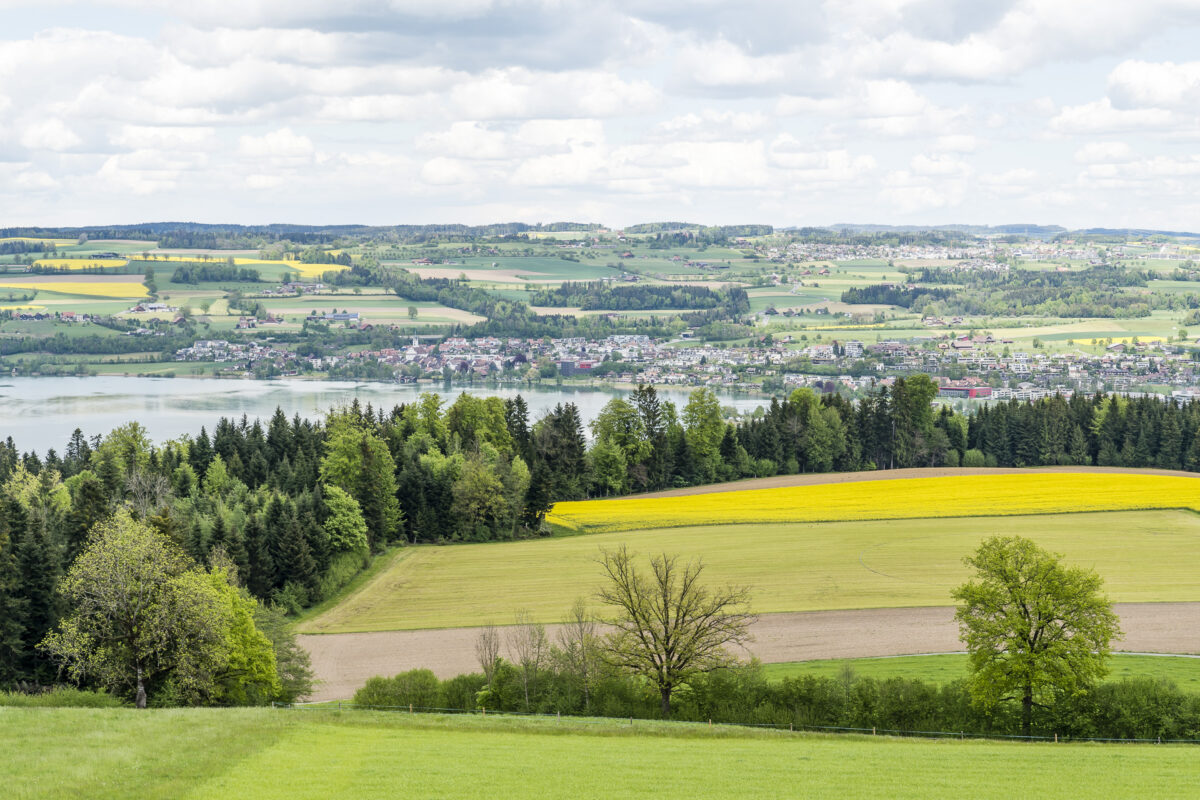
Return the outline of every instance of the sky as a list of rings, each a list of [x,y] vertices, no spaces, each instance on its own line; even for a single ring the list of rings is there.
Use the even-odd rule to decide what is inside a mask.
[[[792,225],[1024,223],[1200,231],[1200,0],[810,0],[715,2],[707,0],[116,0],[92,3],[0,0],[0,225],[94,225],[156,221],[404,224],[580,221],[619,226],[648,221]]]

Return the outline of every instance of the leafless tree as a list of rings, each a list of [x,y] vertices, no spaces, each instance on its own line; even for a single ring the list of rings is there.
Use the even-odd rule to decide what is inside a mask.
[[[500,636],[497,627],[491,623],[481,629],[475,643],[475,651],[480,665],[487,679],[488,685],[492,684],[496,666],[499,657],[500,643]]]
[[[583,598],[577,598],[559,630],[557,637],[560,648],[557,652],[557,656],[566,671],[578,680],[583,696],[585,709],[590,708],[590,695],[601,665],[600,660],[601,643],[599,626],[594,616],[589,612],[586,602]]]
[[[698,559],[681,564],[676,556],[660,555],[651,558],[649,575],[639,571],[625,545],[614,551],[603,550],[599,561],[608,580],[597,596],[617,612],[611,623],[616,630],[606,638],[604,656],[611,664],[645,676],[660,693],[662,717],[669,718],[672,692],[694,675],[736,663],[729,647],[750,641],[749,627],[757,618],[748,611],[749,589],[742,587],[707,588],[699,583],[705,565]]]
[[[162,475],[139,470],[135,470],[128,475],[126,486],[131,504],[139,518],[144,519],[152,515],[169,502],[171,495],[171,488],[167,479]]]
[[[521,668],[526,710],[530,707],[531,689],[535,689],[538,673],[544,665],[548,654],[548,644],[544,625],[533,622],[529,610],[521,610],[516,613],[514,626],[507,630],[506,642],[510,660]]]

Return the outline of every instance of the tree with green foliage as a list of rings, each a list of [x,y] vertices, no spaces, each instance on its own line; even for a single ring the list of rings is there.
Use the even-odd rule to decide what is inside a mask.
[[[320,464],[320,476],[323,483],[338,486],[355,498],[361,508],[368,532],[368,542],[372,550],[379,550],[394,539],[401,528],[403,518],[397,497],[396,468],[394,459],[385,442],[350,413],[330,414],[328,422],[328,435],[325,445],[325,455]]]
[[[173,544],[147,524],[133,519],[124,509],[95,528],[86,546],[59,586],[71,609],[56,631],[48,635],[41,645],[78,681],[89,677],[115,693],[133,693],[138,708],[146,708],[149,689],[169,680],[177,697],[188,700],[211,692],[217,672],[229,655],[227,614],[207,574],[196,570],[188,558]]]
[[[634,563],[634,557],[624,545],[614,551],[603,550],[599,561],[606,579],[597,597],[616,612],[609,621],[614,630],[605,640],[604,657],[614,666],[644,677],[659,693],[662,718],[670,717],[672,693],[694,676],[733,664],[734,658],[727,648],[742,645],[750,639],[749,627],[756,619],[748,610],[749,590],[743,587],[708,588],[699,582],[705,566],[698,559],[681,564],[677,557],[664,554],[650,558],[650,573],[643,573]]]
[[[1021,702],[1022,734],[1031,735],[1034,706],[1047,706],[1051,700],[1084,693],[1106,674],[1111,641],[1122,634],[1108,598],[1101,594],[1102,580],[1093,570],[1064,566],[1059,555],[1049,553],[1027,538],[1015,537],[989,537],[964,563],[975,570],[973,579],[955,589],[952,596],[961,603],[955,615],[970,658],[969,688],[975,701],[986,708],[1013,700]]]
[[[327,511],[324,526],[331,547],[335,551],[367,551],[367,527],[357,500],[339,486],[328,484],[324,486],[323,499]]]

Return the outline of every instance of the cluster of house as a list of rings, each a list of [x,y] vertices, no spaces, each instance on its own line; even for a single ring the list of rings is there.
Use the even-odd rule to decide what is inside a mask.
[[[323,294],[330,290],[324,283],[315,282],[313,283],[284,283],[277,287],[264,288],[253,296],[272,297],[292,297],[302,295]]]
[[[222,363],[239,363],[249,365],[268,360],[281,368],[296,358],[295,354],[273,347],[266,343],[253,342],[243,343],[234,343],[224,340],[198,340],[192,346],[176,350],[175,361],[200,361]]]
[[[780,262],[787,261],[850,261],[864,259],[896,261],[959,261],[974,260],[991,264],[996,262],[999,251],[990,243],[973,246],[952,247],[948,246],[906,245],[897,246],[883,245],[866,245],[820,242],[795,241],[784,245],[763,245],[757,250],[761,256]]]

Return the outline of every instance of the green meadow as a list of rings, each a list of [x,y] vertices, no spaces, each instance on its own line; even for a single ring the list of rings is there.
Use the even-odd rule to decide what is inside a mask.
[[[6,798],[130,798],[297,800],[301,798],[486,797],[554,798],[671,797],[708,798],[748,797],[937,798],[979,798],[1107,796],[1169,798],[1195,795],[1196,749],[1185,745],[1106,745],[927,740],[791,733],[718,726],[585,719],[458,717],[324,710],[248,709],[30,709],[0,708],[0,785]]]

